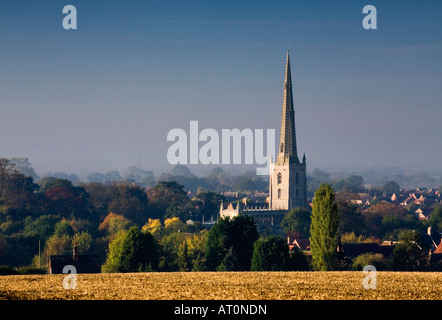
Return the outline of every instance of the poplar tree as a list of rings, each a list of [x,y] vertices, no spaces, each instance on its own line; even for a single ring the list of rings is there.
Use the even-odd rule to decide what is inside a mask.
[[[312,257],[312,264],[315,269],[321,271],[327,271],[336,270],[337,264],[338,231],[339,221],[339,213],[335,199],[335,192],[333,188],[330,184],[322,184],[316,191],[313,201],[313,205],[311,217],[310,234],[310,246]]]

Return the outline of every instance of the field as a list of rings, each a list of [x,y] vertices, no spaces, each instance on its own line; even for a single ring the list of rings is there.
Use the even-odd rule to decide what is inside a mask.
[[[143,273],[121,274],[76,274],[76,289],[64,289],[63,280],[67,275],[34,275],[0,276],[0,299],[98,299],[102,300],[117,299],[179,300],[183,299],[198,300],[214,299],[221,300],[274,300],[307,299],[317,300],[326,299],[386,299],[390,300],[415,299],[442,299],[442,273],[387,272],[377,272],[376,289],[365,290],[363,286],[363,280],[366,274],[359,272],[193,272],[191,273]]]

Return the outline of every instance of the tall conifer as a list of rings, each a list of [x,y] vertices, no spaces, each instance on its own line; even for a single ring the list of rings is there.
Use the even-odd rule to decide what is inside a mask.
[[[310,245],[312,256],[312,265],[316,270],[325,271],[335,270],[337,265],[338,230],[339,222],[339,213],[335,199],[335,192],[330,184],[323,184],[316,190],[313,205],[311,219],[310,234]]]

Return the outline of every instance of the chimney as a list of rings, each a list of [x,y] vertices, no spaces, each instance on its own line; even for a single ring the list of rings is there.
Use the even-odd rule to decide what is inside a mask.
[[[74,261],[78,261],[78,246],[76,242],[74,243],[73,252],[73,259]]]

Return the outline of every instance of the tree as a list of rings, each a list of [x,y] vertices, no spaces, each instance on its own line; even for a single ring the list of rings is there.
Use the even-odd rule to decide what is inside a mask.
[[[54,235],[56,235],[58,237],[66,236],[71,237],[74,235],[74,231],[68,220],[64,219],[62,219],[62,220],[56,223],[55,226]]]
[[[7,159],[0,158],[0,213],[3,213],[12,217],[16,220],[22,219],[28,215],[35,215],[37,200],[36,192],[38,189],[38,185],[34,183],[32,177],[28,177],[18,172],[15,167],[14,163],[13,163]]]
[[[85,190],[89,196],[87,200],[87,204],[91,209],[94,214],[90,217],[96,222],[103,219],[109,213],[108,206],[111,200],[110,190],[110,186],[104,185],[100,183],[94,182],[90,182],[83,186]]]
[[[105,177],[103,173],[97,172],[93,172],[89,174],[87,179],[89,182],[102,183],[105,181]]]
[[[354,259],[352,265],[352,270],[357,271],[362,271],[365,266],[369,265],[373,265],[376,269],[378,271],[384,271],[388,269],[388,261],[383,255],[379,253],[375,254],[371,253],[366,253],[360,255],[355,258]]]
[[[55,229],[55,224],[61,219],[57,216],[49,215],[43,215],[34,220],[29,217],[31,219],[25,219],[25,224],[24,231],[26,235],[35,235],[44,242],[53,234]]]
[[[357,193],[362,192],[364,191],[363,180],[362,176],[354,175],[352,175],[345,179],[340,179],[333,182],[333,187],[337,190],[344,190],[350,192]]]
[[[365,227],[363,218],[360,207],[349,202],[343,199],[336,199],[336,202],[339,213],[339,221],[340,219],[339,232],[340,234],[354,232],[358,234],[362,234]]]
[[[150,217],[164,219],[175,217],[179,217],[182,221],[186,221],[189,217],[189,211],[191,211],[191,200],[187,197],[187,193],[183,190],[183,186],[175,181],[161,181],[153,188],[148,188],[148,190]]]
[[[293,234],[293,236],[303,238],[308,238],[310,235],[311,213],[311,210],[306,208],[301,207],[297,207],[288,212],[284,217],[281,223],[284,232],[287,233]]]
[[[289,253],[288,270],[291,271],[308,271],[309,269],[309,264],[308,260],[306,256],[300,248],[294,247]]]
[[[176,232],[186,232],[187,230],[187,225],[183,222],[177,217],[172,217],[174,218],[169,218],[164,221],[164,230],[163,230],[165,234],[170,234]]]
[[[253,245],[259,236],[255,222],[250,216],[240,215],[232,219],[227,218],[221,219],[210,229],[208,236],[206,250],[206,266],[208,270],[216,270],[221,266],[229,251],[231,256],[227,259],[229,266],[224,265],[227,271],[243,271],[250,270],[251,259],[253,254]]]
[[[79,254],[86,254],[90,253],[93,246],[93,240],[92,236],[88,233],[83,231],[83,232],[75,234],[72,239],[72,242],[78,246]]]
[[[431,226],[432,230],[432,232],[437,232],[442,231],[442,206],[441,206],[434,208],[432,212],[429,217],[428,221],[428,225]]]
[[[188,242],[189,254],[191,259],[192,271],[205,271],[205,256],[208,233],[208,230],[202,230],[197,233],[193,233]]]
[[[427,263],[428,253],[428,248],[424,241],[422,237],[417,231],[413,230],[406,230],[399,235],[399,241],[393,250],[392,263],[393,270],[398,271],[421,271],[425,269]]]
[[[254,245],[253,258],[252,256],[251,269],[253,271],[284,271],[288,270],[289,264],[289,249],[287,243],[281,238],[272,235],[263,240],[257,240]]]
[[[145,191],[137,185],[129,185],[121,183],[120,184],[114,185],[109,189],[109,193],[110,201],[108,205],[108,211],[122,215],[140,226],[149,218],[149,200]]]
[[[383,186],[382,188],[384,193],[389,194],[391,194],[396,193],[396,194],[400,192],[400,188],[399,184],[395,181],[387,181]]]
[[[230,218],[224,218],[218,220],[215,224],[209,231],[207,242],[206,251],[206,268],[211,271],[214,271],[222,262],[229,248],[228,237],[228,230],[230,226]]]
[[[179,247],[178,258],[178,263],[179,271],[182,271],[187,272],[191,270],[191,258],[189,254],[188,246],[186,241],[184,241],[184,243]]]
[[[114,239],[109,243],[108,252],[105,263],[102,268],[102,272],[108,273],[112,273],[119,272],[122,249],[122,245],[128,231],[126,230],[120,230],[116,235]]]
[[[78,187],[73,185],[72,182],[66,179],[62,179],[54,178],[56,179],[51,179],[45,182],[42,189],[47,206],[46,210],[50,213],[58,214],[65,218],[74,217],[83,218],[87,218],[91,215],[87,207],[87,201],[88,195],[86,191],[83,187]]]
[[[142,232],[148,232],[152,234],[155,238],[159,239],[163,234],[164,228],[162,224],[161,223],[160,219],[153,219],[149,218],[147,223],[142,227]]]
[[[104,176],[105,181],[114,182],[122,180],[122,177],[121,177],[119,172],[115,170],[111,170],[111,171],[106,172]]]
[[[322,184],[315,193],[315,196],[313,200],[313,206],[311,219],[310,236],[310,245],[312,256],[312,261],[313,267],[317,270],[328,271],[335,270],[337,266],[338,229],[339,225],[339,214],[335,200],[335,192],[331,185],[327,184]]]
[[[311,175],[313,179],[318,181],[322,183],[325,183],[330,181],[330,173],[326,171],[324,171],[318,168],[316,168],[312,171]]]
[[[56,233],[49,238],[48,239],[45,244],[45,248],[44,252],[47,258],[51,255],[59,255],[72,254],[72,240],[70,236],[66,235],[57,236]]]
[[[182,253],[184,243],[186,240],[184,234],[180,232],[174,232],[164,236],[158,241],[161,247],[161,252],[163,260],[163,264],[162,269],[165,271],[178,271],[180,267],[179,264],[180,263],[179,258]],[[186,256],[187,263],[188,261]]]
[[[34,181],[38,180],[38,176],[35,172],[28,158],[22,157],[13,157],[9,160],[15,165],[15,169],[22,174],[28,177],[31,177]]]
[[[133,222],[122,215],[111,212],[110,212],[100,224],[98,230],[102,232],[105,232],[111,237],[115,236],[120,230],[125,230],[129,229],[129,227],[133,226]]]
[[[118,272],[135,272],[156,270],[158,266],[158,251],[157,244],[153,237],[150,233],[142,233],[139,228],[134,226],[129,229],[121,241],[121,244],[118,249],[120,250],[116,264]]]
[[[197,202],[198,208],[199,213],[197,217],[194,217],[198,220],[200,220],[203,215],[207,221],[211,216],[215,216],[219,213],[221,202],[225,201],[225,197],[217,193],[213,192],[201,192],[196,195],[193,201]]]

